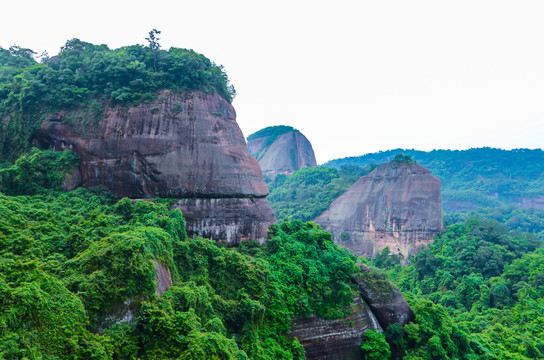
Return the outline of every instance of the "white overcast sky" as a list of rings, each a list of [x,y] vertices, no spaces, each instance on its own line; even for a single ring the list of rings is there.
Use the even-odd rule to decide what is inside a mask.
[[[7,48],[13,44],[54,55],[68,39],[75,38],[97,44],[105,43],[112,48],[144,42],[148,32],[154,27],[162,31],[160,43],[165,50],[172,46],[194,49],[225,67],[238,93],[233,103],[238,115],[238,122],[245,136],[266,126],[284,124],[294,126],[306,135],[312,143],[319,164],[338,157],[353,156],[400,147],[425,150],[440,149],[462,149],[485,146],[504,148],[542,148],[544,144],[544,1],[477,1],[341,1],[195,1],[133,1],[18,0],[1,2],[0,46]]]

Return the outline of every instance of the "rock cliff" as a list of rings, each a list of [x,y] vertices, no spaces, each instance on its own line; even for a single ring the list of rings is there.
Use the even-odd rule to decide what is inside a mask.
[[[290,335],[296,337],[305,349],[307,359],[323,360],[334,359],[361,359],[361,353],[360,347],[364,337],[364,333],[369,330],[377,330],[381,331],[394,323],[404,325],[415,319],[413,311],[397,288],[388,280],[364,265],[358,264],[359,270],[354,276],[353,280],[358,290],[350,307],[351,313],[347,318],[328,320],[313,316],[306,318],[298,318],[293,320],[294,324]]]
[[[33,141],[43,148],[52,148],[56,150],[72,149],[80,158],[80,166],[65,184],[65,188],[103,186],[121,197],[138,198],[162,197],[183,199],[174,204],[185,214],[188,234],[208,235],[212,229],[216,240],[222,240],[234,245],[242,239],[265,239],[267,226],[276,220],[266,198],[268,191],[258,163],[247,151],[244,137],[236,122],[234,108],[219,95],[196,92],[177,93],[164,91],[154,102],[133,107],[106,106],[101,118],[96,127],[84,130],[70,124],[74,114],[67,112],[58,113],[44,120]]]
[[[296,171],[304,167],[314,167],[317,165],[313,149],[308,139],[296,129],[285,126],[278,126],[266,128],[248,137],[247,149],[258,160],[264,175],[272,179],[279,174],[291,175]]]
[[[329,208],[314,221],[333,234],[334,242],[350,250],[353,254],[372,256],[388,245],[392,253],[401,253],[405,258],[433,240],[435,236],[443,230],[441,190],[441,182],[426,169],[418,164],[393,161],[379,166],[371,173],[362,177],[341,196],[334,201]]]

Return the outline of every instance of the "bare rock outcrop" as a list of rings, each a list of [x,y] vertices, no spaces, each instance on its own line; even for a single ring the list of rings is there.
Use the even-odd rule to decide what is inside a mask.
[[[413,311],[396,286],[383,276],[362,264],[358,264],[358,270],[353,279],[358,291],[350,307],[351,311],[350,315],[341,319],[322,319],[314,315],[308,318],[298,318],[293,320],[294,324],[291,331],[291,336],[296,337],[305,349],[307,359],[323,360],[332,359],[361,359],[361,353],[360,347],[364,337],[364,333],[369,330],[383,331],[392,324],[397,323],[403,326],[415,319]]]
[[[355,281],[360,294],[369,307],[383,329],[387,329],[392,324],[397,323],[404,325],[414,320],[415,316],[413,311],[400,292],[397,287],[387,280],[384,275],[375,272],[363,264],[358,264],[360,271],[355,277]]]
[[[371,173],[362,177],[343,194],[333,202],[327,210],[313,221],[333,234],[334,242],[347,248],[354,254],[372,256],[388,246],[392,253],[401,253],[406,258],[422,246],[432,242],[435,236],[443,230],[441,190],[441,181],[430,174],[429,170],[417,164],[393,161],[379,166]]]
[[[296,129],[285,126],[278,126],[264,129],[248,137],[247,149],[258,160],[264,175],[272,179],[279,174],[291,175],[296,171],[304,167],[315,167],[317,164],[312,146],[308,139]]]
[[[380,329],[380,326],[368,306],[358,294],[351,305],[351,313],[347,318],[330,320],[312,316],[308,318],[298,318],[294,319],[294,325],[291,331],[291,336],[296,337],[306,350],[306,359],[319,359],[323,360],[332,359],[361,359],[361,351],[360,347],[366,331]]]
[[[240,238],[265,239],[267,225],[276,221],[266,199],[268,191],[258,163],[247,151],[244,137],[237,123],[234,108],[218,94],[205,94],[201,92],[178,93],[165,91],[153,102],[132,107],[106,106],[102,117],[96,126],[84,130],[69,123],[75,114],[68,112],[57,113],[44,121],[34,140],[38,146],[60,150],[71,149],[80,157],[80,165],[72,177],[65,182],[65,188],[102,186],[120,196],[139,199],[158,197],[188,199],[205,199],[204,201],[178,205],[182,211],[192,213],[186,220],[189,235],[205,235],[195,223],[205,218],[211,225],[223,222],[221,206],[228,201],[230,213],[238,205],[237,211],[248,216],[238,225],[241,216],[229,223],[229,227],[220,233],[242,231]],[[260,223],[251,225],[252,231],[246,231],[248,223],[256,220]]]

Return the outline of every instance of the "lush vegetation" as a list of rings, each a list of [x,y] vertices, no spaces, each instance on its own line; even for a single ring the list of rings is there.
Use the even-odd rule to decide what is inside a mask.
[[[105,104],[110,103],[125,105],[132,105],[153,100],[160,90],[169,89],[175,91],[200,90],[208,93],[217,92],[230,102],[235,95],[234,89],[231,85],[223,68],[214,64],[204,56],[191,50],[176,48],[161,50],[156,35],[160,32],[150,32],[149,46],[134,45],[112,50],[105,45],[96,45],[76,39],[68,40],[58,55],[49,58],[43,56],[40,64],[33,59],[34,51],[13,46],[9,50],[0,48],[0,161],[7,158],[13,160],[28,150],[30,136],[39,125],[46,115],[61,110],[75,111],[77,115],[71,120],[89,127],[100,118]]]
[[[31,152],[18,158],[14,165],[0,168],[0,191],[7,195],[33,195],[48,189],[57,190],[61,190],[66,173],[70,172],[74,166],[78,165],[78,160],[75,154],[70,151],[61,152],[47,151],[42,151],[36,148],[32,148]]]
[[[278,221],[291,220],[311,221],[328,208],[332,202],[344,192],[362,176],[371,172],[375,167],[375,165],[371,165],[364,168],[357,166],[344,166],[338,170],[334,168],[320,166],[312,168],[307,167],[297,171],[290,178],[282,174],[277,175],[273,181],[268,183],[270,194],[268,198],[269,202],[275,213]]]
[[[396,335],[386,333],[392,352],[399,358],[403,355],[408,359],[434,359],[453,358],[488,359],[513,359],[542,358],[544,353],[544,252],[535,237],[509,232],[505,226],[494,221],[472,219],[465,224],[452,225],[427,248],[411,259],[411,264],[404,266],[398,265],[398,258],[389,254],[389,261],[384,261],[384,256],[376,258],[375,264],[389,269],[389,275],[407,297],[416,314],[416,322],[406,325],[404,329],[393,329]]]
[[[366,166],[373,163],[379,164],[392,160],[399,154],[410,156],[419,164],[429,169],[431,173],[442,181],[442,194],[445,211],[466,212],[490,207],[494,208],[512,205],[519,205],[524,199],[528,200],[542,198],[544,194],[544,151],[540,149],[532,150],[526,149],[506,150],[490,148],[476,148],[467,150],[435,150],[428,152],[414,150],[398,149],[364,155],[359,157],[349,157],[328,162],[324,165],[338,168],[343,165],[353,165]]]
[[[236,249],[228,249],[210,240],[186,237],[182,214],[177,210],[169,211],[170,200],[142,201],[120,200],[100,189],[88,190],[80,189],[67,193],[46,189],[42,175],[29,179],[29,190],[38,195],[0,196],[0,359],[51,359],[55,358],[88,359],[207,359],[302,359],[305,353],[299,342],[288,337],[292,317],[316,314],[327,319],[348,315],[354,289],[352,282],[355,258],[332,243],[331,235],[309,223],[297,221],[270,227],[270,241],[263,248],[255,242],[246,242]],[[26,161],[40,157],[43,167],[62,175],[66,169],[60,159],[70,154],[33,151]],[[158,265],[170,270],[173,284],[159,299],[156,293]],[[9,173],[20,171],[21,162],[13,167],[7,169]],[[55,179],[50,184],[59,185]]]

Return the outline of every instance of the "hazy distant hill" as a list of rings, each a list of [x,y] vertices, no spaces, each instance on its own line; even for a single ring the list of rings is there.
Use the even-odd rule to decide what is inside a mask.
[[[364,166],[374,163],[383,163],[391,160],[398,154],[410,155],[416,162],[430,170],[432,174],[442,181],[442,191],[445,210],[462,211],[469,211],[481,208],[494,207],[507,205],[544,209],[544,152],[540,149],[533,150],[525,149],[506,150],[491,148],[475,148],[467,150],[434,150],[429,152],[404,149],[398,149],[329,161],[323,165],[339,168],[343,165],[355,165]]]

